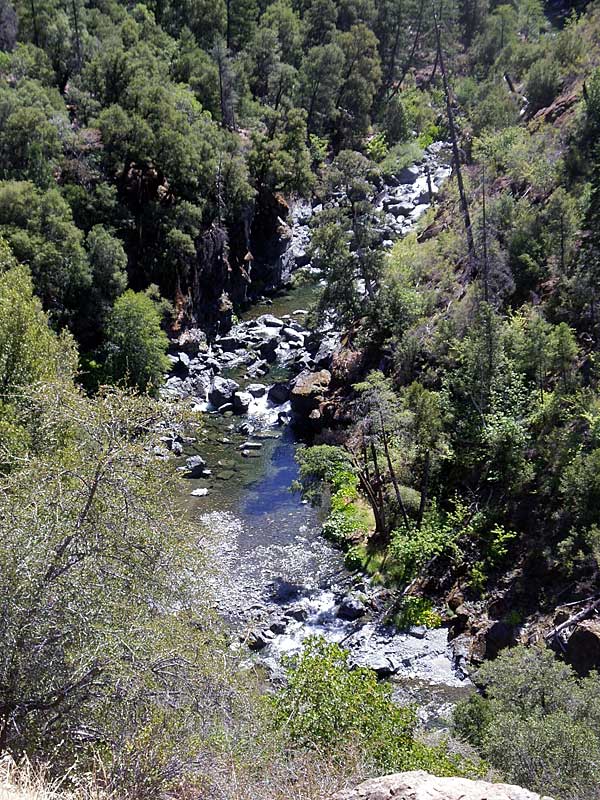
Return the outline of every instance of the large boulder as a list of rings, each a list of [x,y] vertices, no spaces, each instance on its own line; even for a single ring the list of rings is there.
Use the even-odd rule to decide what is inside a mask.
[[[281,329],[284,325],[284,321],[270,314],[264,314],[257,318],[256,321],[257,325],[260,325],[269,328]]]
[[[359,597],[350,595],[346,595],[340,602],[337,614],[338,617],[345,620],[352,621],[356,620],[365,615],[366,611],[366,607]]]
[[[600,669],[600,619],[589,619],[578,624],[567,643],[567,659],[580,676],[586,676],[590,671]]]
[[[331,800],[443,800],[551,800],[551,798],[537,794],[517,786],[462,778],[435,777],[423,771],[413,771],[390,775],[365,781],[355,788],[339,792]]]
[[[177,340],[177,344],[181,350],[192,356],[197,356],[199,352],[206,352],[208,348],[206,333],[198,328],[191,328],[184,331]]]
[[[262,359],[272,364],[277,358],[277,349],[280,343],[280,337],[276,335],[271,336],[260,344],[258,350]]]
[[[244,392],[236,392],[233,396],[233,409],[235,413],[240,414],[246,414],[253,400],[253,396],[248,392],[242,391]]]
[[[289,399],[290,393],[290,389],[288,383],[278,382],[271,386],[268,392],[268,399],[275,405],[280,405],[284,403]]]
[[[214,407],[219,408],[225,404],[232,402],[233,396],[240,386],[234,380],[216,376],[213,380],[212,386],[209,393],[209,400]]]
[[[305,371],[300,373],[294,381],[290,397],[292,409],[298,416],[309,417],[312,412],[318,410],[320,405],[324,401],[326,393],[331,381],[331,374],[327,369],[323,369],[316,372]]]
[[[397,180],[400,184],[412,184],[416,181],[420,174],[420,169],[415,165],[404,167],[396,176]]]

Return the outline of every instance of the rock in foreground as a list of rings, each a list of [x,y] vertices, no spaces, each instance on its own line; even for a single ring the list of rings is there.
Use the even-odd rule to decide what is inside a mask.
[[[422,771],[414,771],[391,775],[366,781],[354,789],[343,791],[335,795],[331,800],[442,800],[552,800],[519,787],[506,784],[494,784],[482,781],[476,781],[460,778],[439,778]]]

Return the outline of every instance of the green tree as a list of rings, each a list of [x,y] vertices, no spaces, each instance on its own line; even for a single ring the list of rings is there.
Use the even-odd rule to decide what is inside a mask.
[[[44,381],[71,378],[76,368],[77,356],[70,336],[64,333],[60,338],[49,328],[47,318],[42,309],[39,299],[34,296],[32,281],[27,269],[14,261],[5,242],[0,238],[0,471],[10,468],[13,458],[22,456],[29,440],[28,426],[22,420],[23,409],[27,407],[29,389]]]
[[[316,46],[310,49],[302,63],[299,78],[299,91],[302,104],[307,112],[307,126],[309,133],[321,134],[331,129],[337,112],[336,101],[343,79],[342,70],[344,63],[344,53],[336,44],[330,43],[320,46]]]
[[[116,383],[123,382],[137,388],[142,391],[157,392],[169,363],[165,355],[168,343],[167,337],[161,327],[160,315],[152,299],[146,293],[138,293],[128,290],[117,299],[109,315],[106,330],[106,367],[109,378]]]
[[[127,258],[121,242],[117,239],[102,225],[95,225],[88,234],[86,240],[86,246],[93,278],[93,287],[98,294],[101,302],[112,305],[117,296],[125,290],[127,283],[126,269],[127,265]]]
[[[335,38],[335,42],[345,55],[345,62],[343,70],[343,82],[336,97],[336,106],[340,111],[336,128],[337,139],[340,145],[354,141],[366,132],[370,119],[369,115],[381,77],[381,69],[376,36],[365,24],[361,23],[352,26],[348,31],[339,33]]]
[[[26,182],[1,182],[0,187],[0,233],[5,235],[17,259],[29,265],[36,292],[41,298],[45,308],[55,313],[62,322],[74,317],[84,292],[90,287],[91,279],[89,263],[83,244],[83,234],[74,224],[71,210],[57,189],[53,189],[43,192]]]

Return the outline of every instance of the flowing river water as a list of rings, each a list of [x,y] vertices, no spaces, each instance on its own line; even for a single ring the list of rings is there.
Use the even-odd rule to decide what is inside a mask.
[[[381,622],[383,607],[382,591],[357,574],[352,574],[344,567],[343,554],[322,537],[319,513],[290,489],[299,472],[294,454],[300,444],[291,425],[285,423],[289,403],[273,404],[266,395],[253,400],[244,416],[221,413],[203,405],[202,428],[197,441],[186,450],[186,455],[200,454],[207,463],[203,476],[185,480],[187,513],[207,532],[212,565],[216,568],[211,580],[216,608],[233,630],[233,646],[250,660],[261,662],[276,681],[282,678],[281,657],[299,651],[306,636],[319,635],[348,647],[354,663],[370,667],[392,681],[398,702],[415,702],[423,722],[429,727],[446,727],[450,707],[472,689],[469,681],[455,666],[444,629],[399,632]],[[316,286],[304,286],[279,295],[268,305],[254,307],[243,319],[251,320],[267,313],[288,321],[305,319],[299,311],[308,307],[315,294]],[[359,598],[365,612],[353,620],[339,611],[346,597]],[[221,375],[235,377],[242,389],[254,382],[236,366],[229,369],[224,364]],[[267,386],[286,377],[285,368],[274,364],[262,380]],[[250,438],[254,449],[242,447]]]

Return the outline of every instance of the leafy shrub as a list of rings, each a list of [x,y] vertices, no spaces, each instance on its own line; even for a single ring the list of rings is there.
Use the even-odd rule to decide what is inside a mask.
[[[463,523],[467,517],[466,508],[457,501],[454,511],[449,514],[443,515],[434,507],[425,514],[420,530],[413,526],[410,530],[400,529],[393,532],[389,549],[389,553],[392,559],[400,565],[399,577],[405,582],[410,581],[427,563],[432,557],[451,552],[458,554],[457,539],[464,532]]]
[[[600,128],[600,66],[593,73],[587,85],[587,98],[586,105],[588,125],[592,134],[596,133]]]
[[[394,623],[401,629],[405,629],[417,625],[423,625],[428,628],[437,628],[441,626],[442,620],[440,614],[433,609],[431,601],[425,598],[408,595],[402,598],[399,609],[394,616]]]
[[[558,66],[554,61],[546,58],[534,63],[528,73],[525,93],[529,101],[531,111],[534,112],[551,104],[557,95],[560,87],[560,78]]]
[[[460,764],[449,757],[443,747],[429,748],[415,740],[416,716],[412,709],[397,706],[392,700],[391,685],[378,682],[375,672],[364,668],[352,668],[348,652],[336,644],[328,643],[317,637],[306,641],[303,653],[288,660],[288,683],[273,700],[276,726],[284,731],[294,745],[326,752],[343,752],[348,741],[357,741],[378,770],[383,772],[416,769],[431,769],[437,774],[455,774],[460,771]]]
[[[106,345],[108,374],[114,382],[124,382],[141,390],[156,393],[169,364],[166,355],[168,340],[161,328],[160,316],[155,303],[146,293],[136,293],[128,289],[122,296],[117,299],[109,316],[107,327],[107,341]]]
[[[366,145],[366,151],[371,159],[376,162],[382,162],[388,153],[388,146],[385,133],[381,132],[375,135],[370,139],[368,141]]]
[[[324,487],[333,487],[334,493],[340,486],[340,480],[343,484],[343,475],[351,474],[349,456],[341,447],[327,445],[319,445],[310,447],[303,447],[298,450],[296,456],[299,466],[299,478],[292,488],[302,493],[303,498],[315,506],[321,505]]]

